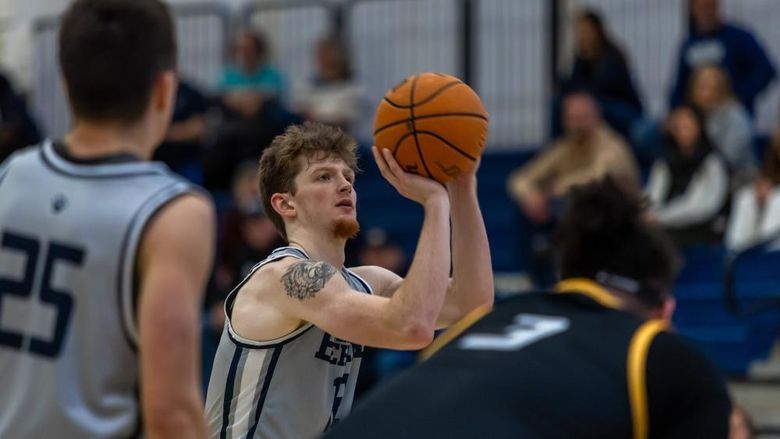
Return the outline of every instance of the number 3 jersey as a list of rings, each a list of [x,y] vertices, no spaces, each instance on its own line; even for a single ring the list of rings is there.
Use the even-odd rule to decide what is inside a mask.
[[[272,252],[270,256],[256,265],[247,277],[229,295],[225,304],[227,319],[215,358],[207,395],[206,414],[211,438],[311,439],[319,436],[349,413],[352,403],[363,347],[334,337],[310,323],[279,339],[261,342],[245,339],[235,332],[230,321],[233,303],[240,289],[260,267],[286,257],[309,259],[305,252],[293,247],[282,247]],[[354,290],[370,294],[371,290],[367,283],[348,269],[342,269],[340,273]],[[279,294],[285,294],[280,283]]]
[[[657,320],[642,321],[621,309],[615,297],[597,283],[584,279],[567,279],[558,284],[557,293],[523,294],[500,303],[487,316],[472,315],[455,325],[434,341],[425,353],[442,348],[422,364],[400,374],[367,397],[346,420],[335,427],[325,439],[370,438],[525,439],[700,438],[725,439],[728,435],[730,405],[724,382],[712,364],[675,334],[664,331],[664,324]]]
[[[121,155],[92,160],[80,160],[69,156],[64,145],[46,142],[41,146],[21,151],[0,165],[0,437],[7,439],[55,437],[60,438],[113,438],[138,436],[140,431],[138,355],[135,348],[138,340],[135,265],[140,238],[151,218],[170,200],[196,189],[172,174],[163,164],[143,162],[129,155]]]

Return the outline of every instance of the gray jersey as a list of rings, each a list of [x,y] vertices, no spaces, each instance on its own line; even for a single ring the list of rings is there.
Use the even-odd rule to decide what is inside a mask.
[[[163,164],[142,162],[129,156],[117,156],[99,161],[81,161],[68,157],[63,147],[47,142],[40,147],[27,149],[13,156],[0,167],[0,437],[5,439],[54,437],[61,438],[112,438],[137,436],[140,429],[138,390],[137,328],[134,310],[136,303],[134,269],[140,237],[151,216],[172,199],[194,188],[171,174]]]
[[[234,331],[230,321],[230,315],[236,294],[258,268],[285,257],[309,259],[300,249],[282,246],[254,267],[248,276],[231,293],[226,300],[227,320],[215,358],[207,395],[206,414],[211,438],[268,438],[310,439],[319,436],[333,424],[346,416],[351,408],[363,347],[334,337],[310,323],[279,339],[262,342],[245,339]],[[342,269],[341,273],[352,289],[371,294],[369,284],[347,269]]]

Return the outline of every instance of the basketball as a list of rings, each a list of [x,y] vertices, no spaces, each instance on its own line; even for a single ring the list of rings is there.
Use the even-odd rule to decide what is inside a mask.
[[[377,147],[391,150],[396,160],[406,171],[432,178],[443,183],[474,169],[487,141],[488,116],[478,96],[471,88],[456,77],[438,73],[421,73],[407,78],[386,93],[378,107],[374,124],[375,143]]]

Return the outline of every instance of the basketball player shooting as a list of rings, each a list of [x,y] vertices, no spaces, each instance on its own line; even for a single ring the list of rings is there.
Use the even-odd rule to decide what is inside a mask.
[[[0,166],[0,437],[5,439],[54,437],[62,439],[103,438],[203,438],[206,434],[199,377],[199,332],[201,299],[212,263],[215,216],[211,202],[203,192],[170,172],[163,164],[146,162],[164,137],[174,108],[176,84],[176,34],[168,8],[160,0],[78,0],[71,2],[60,23],[59,59],[74,125],[64,138],[18,152]]]
[[[419,349],[429,344],[436,328],[446,326],[478,307],[491,307],[493,299],[492,270],[487,238],[476,194],[477,179],[474,171],[464,173],[444,186],[428,178],[404,172],[388,150],[373,149],[374,158],[384,177],[399,193],[423,206],[425,216],[413,261],[406,279],[377,266],[344,268],[344,248],[346,241],[357,233],[355,179],[356,161],[354,140],[337,128],[311,123],[291,127],[265,150],[260,162],[259,176],[265,209],[289,245],[274,251],[268,258],[257,265],[226,299],[227,323],[216,355],[207,397],[206,411],[211,437],[315,438],[349,413],[364,345],[396,349]],[[452,259],[454,277],[448,279]]]

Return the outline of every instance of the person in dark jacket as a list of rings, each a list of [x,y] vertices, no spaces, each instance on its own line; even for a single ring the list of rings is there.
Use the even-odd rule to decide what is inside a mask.
[[[575,24],[575,57],[571,75],[562,81],[562,92],[565,94],[577,91],[585,91],[597,98],[607,123],[624,136],[628,138],[633,122],[642,115],[643,107],[624,52],[609,34],[600,15],[593,10],[585,9],[577,16]],[[560,124],[559,118],[554,123]]]
[[[756,98],[770,83],[776,76],[776,71],[765,50],[749,30],[724,21],[720,15],[719,0],[690,0],[690,24],[689,33],[679,49],[677,73],[670,98],[670,109],[684,102],[691,72],[699,65],[721,65],[727,72],[733,85],[734,94],[749,112],[753,113]]]

